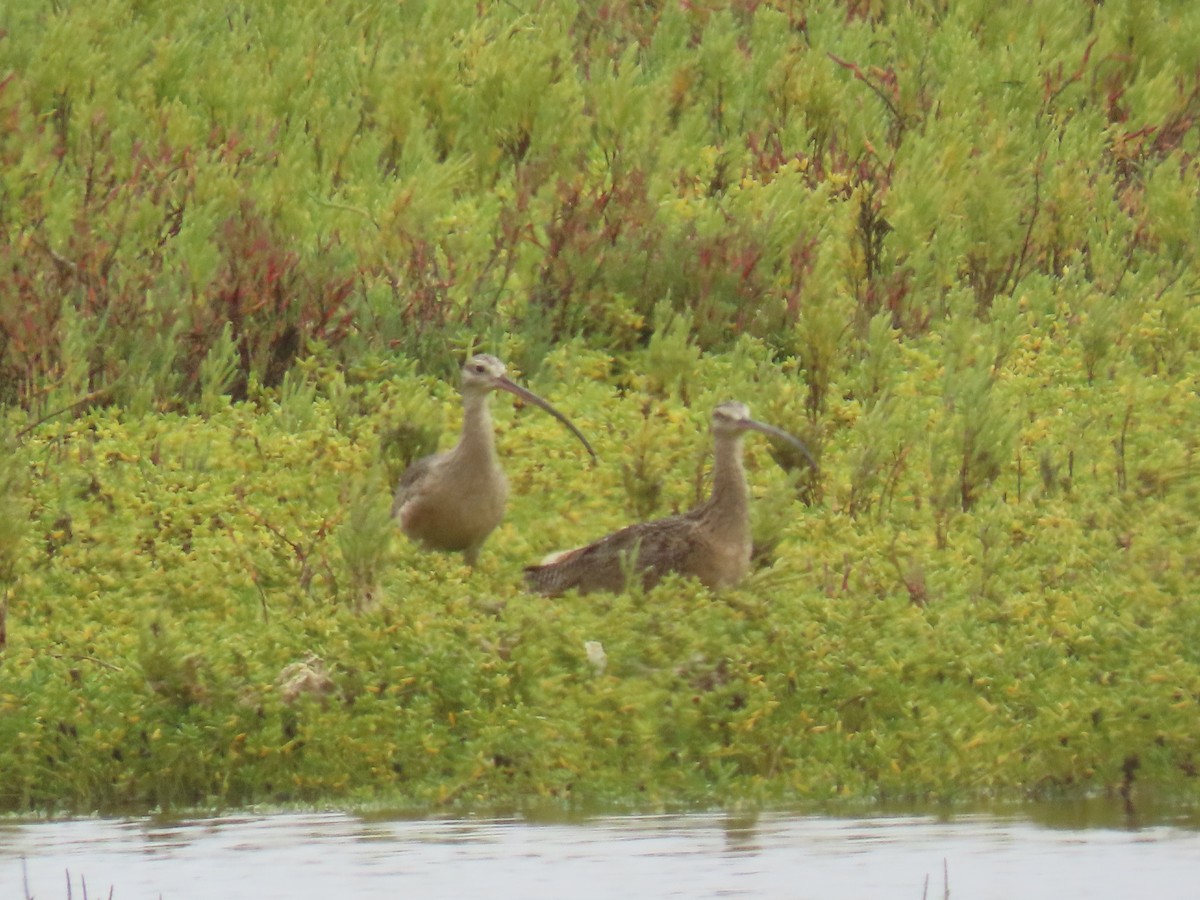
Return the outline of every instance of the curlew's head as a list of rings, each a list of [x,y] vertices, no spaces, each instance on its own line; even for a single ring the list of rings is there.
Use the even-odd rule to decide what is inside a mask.
[[[464,396],[473,396],[485,395],[494,390],[502,390],[520,398],[542,409],[560,421],[578,438],[592,458],[596,461],[596,455],[590,444],[583,435],[565,416],[536,394],[510,380],[507,376],[505,364],[496,357],[489,354],[475,354],[467,360],[462,370],[462,392]]]
[[[489,354],[476,354],[466,360],[461,372],[462,393],[484,393],[503,388],[503,383],[508,382],[505,364],[496,357]]]
[[[728,401],[720,404],[714,408],[712,416],[712,431],[715,438],[740,436],[751,429],[787,443],[799,450],[814,469],[820,468],[804,443],[794,436],[782,430],[751,418],[749,409],[745,404],[735,401]]]

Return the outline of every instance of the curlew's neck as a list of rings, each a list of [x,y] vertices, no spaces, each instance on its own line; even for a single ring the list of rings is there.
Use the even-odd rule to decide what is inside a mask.
[[[493,427],[489,406],[490,393],[485,392],[467,394],[463,396],[463,419],[460,438],[453,452],[459,457],[473,463],[480,469],[494,461],[496,455],[495,450]]]
[[[714,461],[712,494],[708,504],[707,517],[720,527],[743,530],[748,529],[749,504],[748,491],[743,465],[742,434],[716,436],[714,440]]]

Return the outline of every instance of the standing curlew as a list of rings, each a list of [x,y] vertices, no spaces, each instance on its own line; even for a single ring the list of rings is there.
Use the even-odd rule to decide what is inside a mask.
[[[602,590],[620,592],[635,572],[645,587],[651,587],[671,572],[694,576],[711,589],[733,586],[749,572],[752,548],[749,515],[749,496],[742,459],[742,437],[747,430],[755,430],[788,442],[798,448],[815,469],[817,465],[805,445],[792,435],[750,418],[747,406],[738,402],[726,402],[715,407],[712,418],[714,446],[713,488],[709,499],[686,513],[626,527],[589,545],[552,554],[537,565],[525,568],[526,583],[535,591],[552,596],[574,589],[581,593]]]
[[[474,567],[482,544],[502,519],[509,487],[495,450],[493,428],[489,410],[489,394],[494,390],[504,390],[540,407],[564,424],[583,444],[594,460],[596,455],[585,437],[568,419],[540,397],[507,379],[505,365],[493,355],[479,354],[468,359],[462,370],[463,421],[459,440],[452,449],[416,460],[401,476],[394,498],[392,512],[405,534],[432,549],[463,552],[466,562]]]

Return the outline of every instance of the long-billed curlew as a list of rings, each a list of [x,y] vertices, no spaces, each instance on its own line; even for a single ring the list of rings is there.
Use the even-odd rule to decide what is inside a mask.
[[[508,379],[504,364],[494,356],[480,353],[468,359],[462,370],[463,421],[459,440],[452,449],[418,459],[401,475],[391,510],[405,534],[432,549],[463,552],[466,562],[474,567],[483,542],[502,520],[509,487],[496,453],[488,400],[493,390],[505,390],[543,409],[564,424],[583,444],[594,460],[596,454],[580,430],[545,400]]]
[[[552,554],[539,564],[525,568],[525,580],[533,590],[552,596],[573,589],[583,593],[600,590],[620,592],[633,576],[646,587],[651,587],[671,572],[694,576],[711,589],[733,586],[749,572],[752,548],[749,514],[749,496],[742,459],[742,437],[747,430],[756,430],[796,446],[815,469],[816,463],[803,443],[788,433],[750,418],[748,407],[738,402],[725,402],[715,408],[711,419],[714,444],[713,488],[709,499],[686,513],[626,527],[588,545]]]

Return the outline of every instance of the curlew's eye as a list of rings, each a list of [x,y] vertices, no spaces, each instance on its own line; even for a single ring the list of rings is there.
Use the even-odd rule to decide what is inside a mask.
[[[480,374],[484,374],[487,368],[482,364],[477,363],[474,367],[475,373]]]

